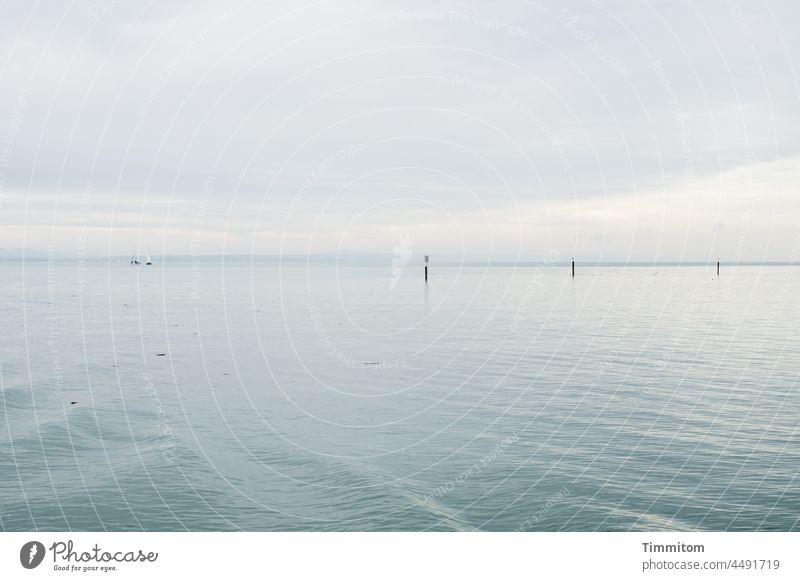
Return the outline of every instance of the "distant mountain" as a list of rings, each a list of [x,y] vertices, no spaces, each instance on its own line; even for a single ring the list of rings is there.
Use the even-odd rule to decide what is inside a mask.
[[[51,253],[45,250],[37,249],[9,248],[0,248],[0,260],[47,260],[50,256],[54,256],[57,259],[71,259],[73,256],[56,251]]]

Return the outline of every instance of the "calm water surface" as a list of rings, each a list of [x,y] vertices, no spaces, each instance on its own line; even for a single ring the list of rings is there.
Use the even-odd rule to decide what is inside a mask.
[[[798,530],[800,511],[798,269],[790,267],[724,267],[720,279],[708,267],[582,268],[573,281],[565,268],[545,265],[524,268],[434,267],[427,287],[420,268],[322,264],[298,265],[170,262],[136,268],[123,263],[0,262],[0,530]]]

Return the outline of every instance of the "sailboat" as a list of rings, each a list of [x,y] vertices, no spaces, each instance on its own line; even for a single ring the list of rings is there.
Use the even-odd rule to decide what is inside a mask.
[[[135,243],[132,250],[132,252],[130,264],[133,265],[138,265],[141,263],[140,262],[137,257],[135,251]]]
[[[152,262],[151,257],[149,251],[149,244],[147,247],[147,251],[145,265],[152,265]]]

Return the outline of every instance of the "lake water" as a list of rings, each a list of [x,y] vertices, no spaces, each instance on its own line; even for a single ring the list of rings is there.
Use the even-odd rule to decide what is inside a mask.
[[[790,267],[724,267],[720,278],[708,267],[580,268],[573,280],[565,267],[545,263],[518,268],[433,266],[427,287],[420,267],[314,263],[285,265],[207,260],[159,263],[149,267],[104,262],[5,262],[0,270],[0,529],[11,530],[797,530],[800,516],[800,334],[798,330],[799,269]]]

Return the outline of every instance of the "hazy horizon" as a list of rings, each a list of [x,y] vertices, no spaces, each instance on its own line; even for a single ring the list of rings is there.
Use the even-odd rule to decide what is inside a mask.
[[[383,266],[390,269],[398,257],[390,253],[294,254],[151,254],[155,267],[160,262],[182,262],[202,260],[227,260],[239,262],[252,261],[299,263],[308,262],[320,263],[343,262],[366,266]],[[740,266],[800,266],[800,261],[780,260],[760,261],[712,259],[708,260],[685,258],[681,259],[621,260],[606,260],[574,258],[575,264],[582,267],[603,266],[649,266],[658,267],[681,266],[715,266],[718,262],[723,266],[731,267]],[[19,262],[28,260],[34,262],[43,262],[51,259],[64,262],[101,261],[128,262],[132,257],[143,261],[145,254],[83,255],[71,255],[55,251],[37,250],[19,254],[0,248],[0,261]],[[435,256],[430,266],[497,266],[502,267],[517,266],[524,267],[541,265],[567,267],[573,262],[573,257],[561,258],[528,256],[513,260],[496,259],[486,260],[459,260],[456,256]],[[404,268],[420,268],[424,266],[423,255],[409,256],[407,262],[403,259]]]

